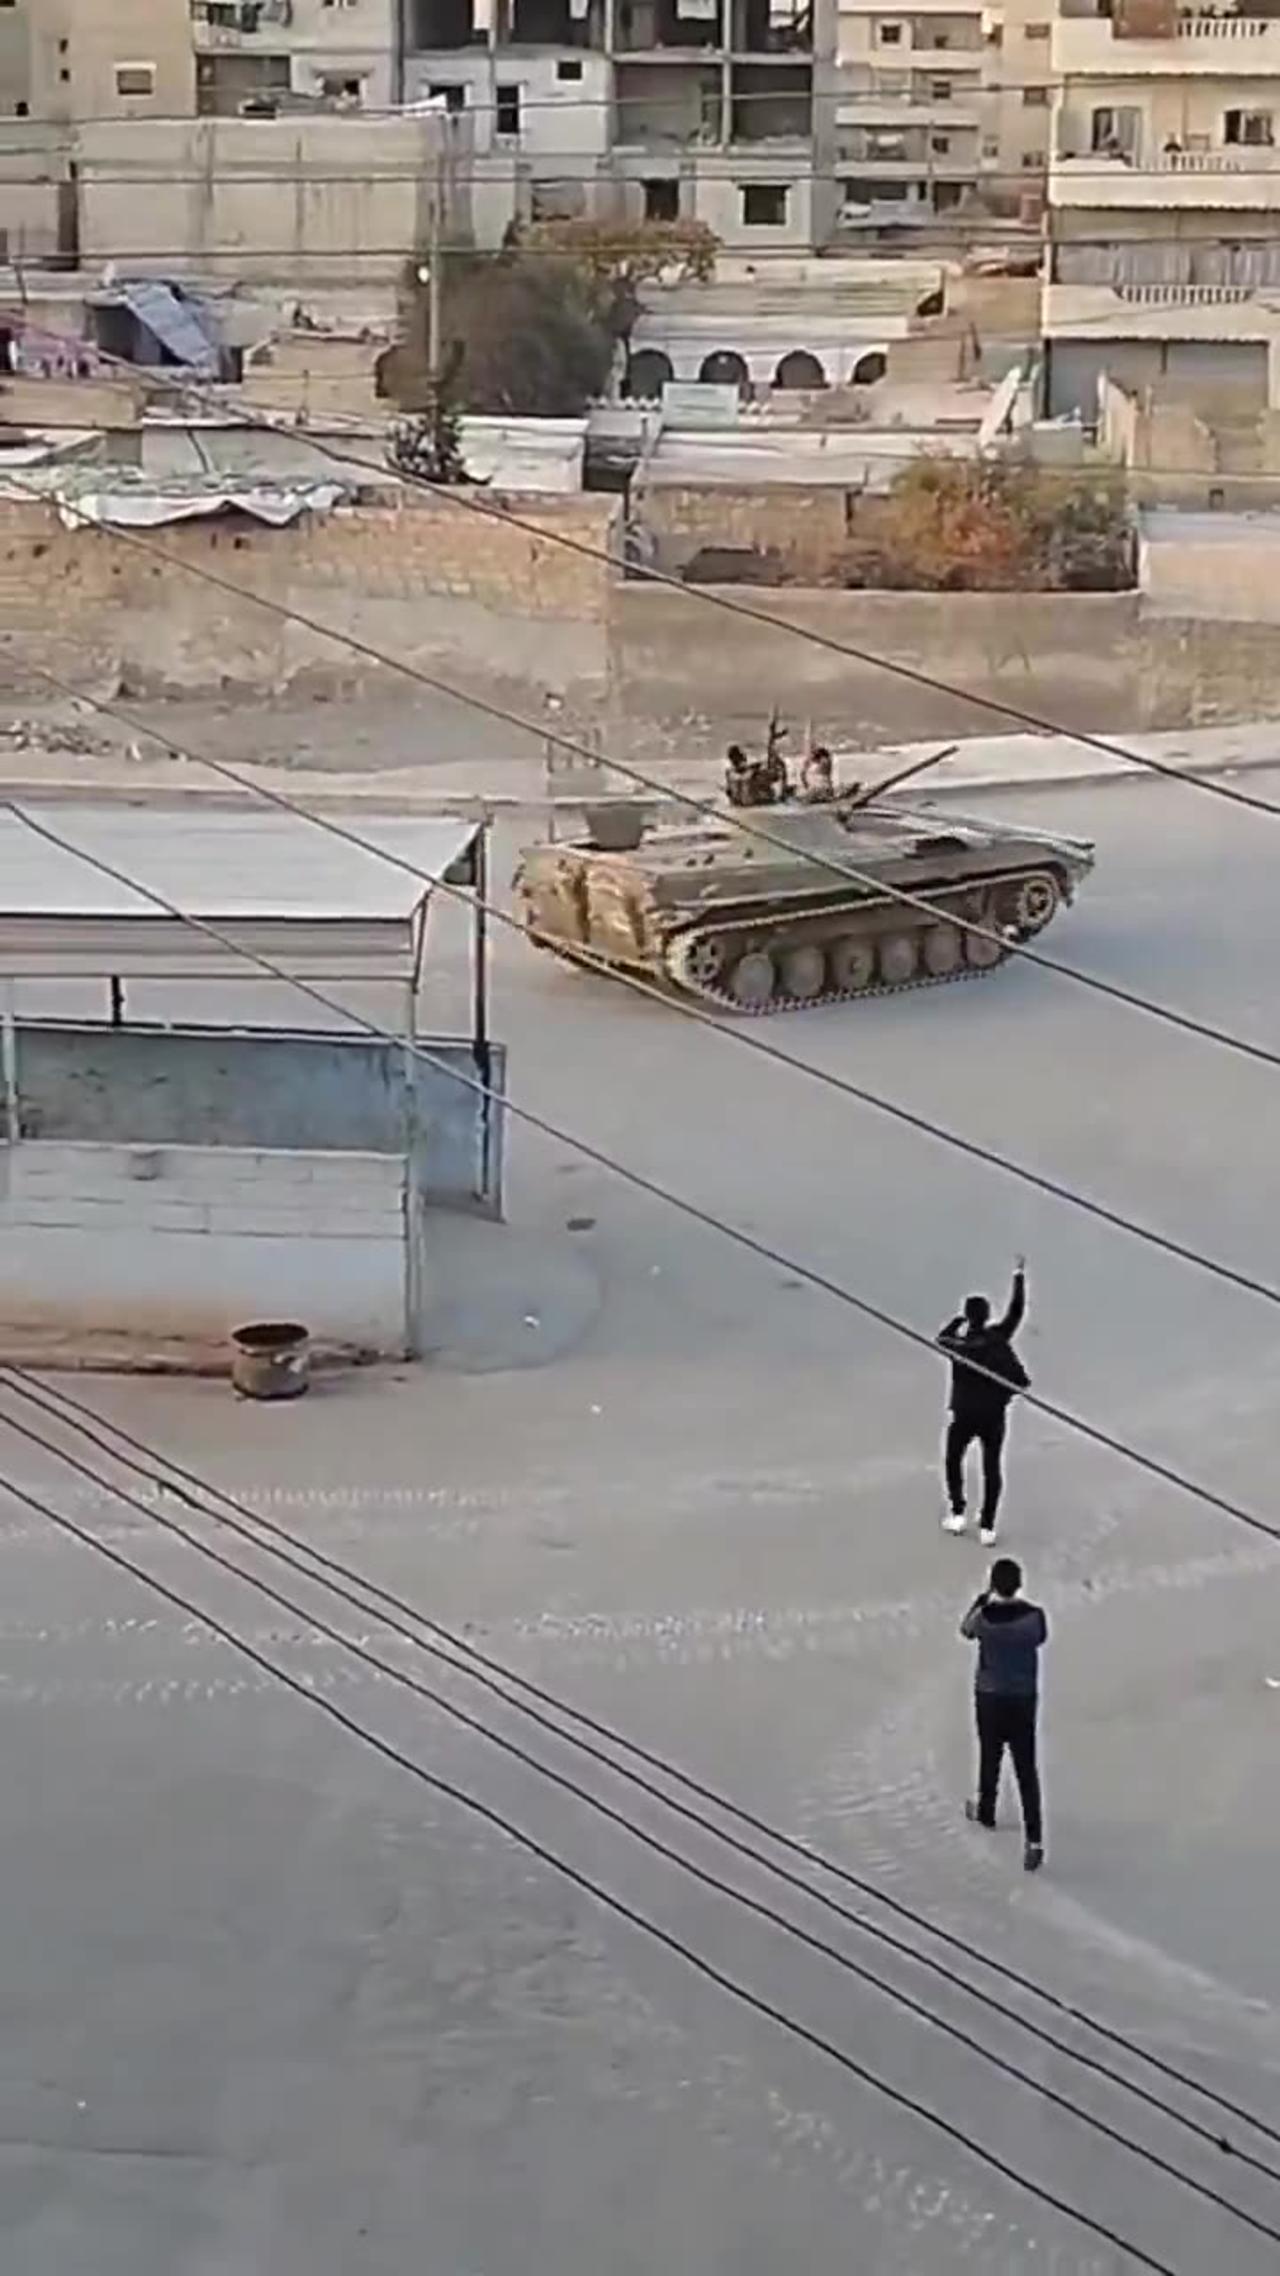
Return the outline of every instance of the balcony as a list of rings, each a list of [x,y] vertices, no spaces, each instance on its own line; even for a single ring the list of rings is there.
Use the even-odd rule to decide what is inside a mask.
[[[981,122],[980,97],[943,100],[905,93],[897,95],[859,94],[839,100],[835,109],[838,128],[870,129],[881,128],[888,132],[900,132],[912,128],[930,128],[976,134]]]
[[[1093,210],[1162,211],[1219,210],[1228,211],[1280,211],[1280,151],[1272,147],[1234,147],[1203,152],[1137,153],[1132,163],[1098,152],[1080,156],[1052,156],[1049,167],[1049,204],[1053,207]]]
[[[1259,340],[1280,336],[1280,294],[1241,286],[1169,284],[1098,285],[1045,282],[1041,297],[1041,326],[1046,339],[1086,335],[1091,339]]]
[[[1065,80],[1094,77],[1112,80],[1130,78],[1166,79],[1179,77],[1280,78],[1280,19],[1246,16],[1181,16],[1176,36],[1166,39],[1118,38],[1110,17],[1058,17],[1052,22],[1051,71]]]

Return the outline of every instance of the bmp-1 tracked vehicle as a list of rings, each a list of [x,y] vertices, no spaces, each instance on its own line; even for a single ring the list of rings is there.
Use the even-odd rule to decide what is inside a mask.
[[[931,761],[919,762],[869,791],[769,800],[730,797],[749,813],[717,812],[690,826],[647,830],[642,809],[628,806],[588,810],[585,839],[533,846],[523,853],[515,883],[529,937],[540,947],[593,969],[636,974],[710,1006],[754,1014],[869,996],[988,972],[1046,927],[1094,865],[1093,845],[1021,825],[955,817],[885,799],[885,790]]]

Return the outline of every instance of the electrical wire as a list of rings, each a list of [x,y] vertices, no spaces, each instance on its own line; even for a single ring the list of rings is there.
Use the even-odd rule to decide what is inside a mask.
[[[557,1854],[514,1821],[453,1782],[439,1776],[371,1730],[180,1591],[161,1580],[99,1536],[8,1479],[0,1478],[0,1489],[198,1623],[270,1677],[325,1714],[358,1741],[431,1790],[497,1830],[640,1933],[658,1943],[721,1990],[963,2148],[1011,2184],[1086,2229],[1158,2276],[1179,2276],[1174,2269],[1015,2168],[954,2124],[862,2063],[838,2045],[761,1996],[592,1877]],[[214,1559],[250,1588],[263,1588],[228,1561]]]
[[[326,417],[325,392],[336,382],[373,377],[369,363],[337,367],[327,365],[309,372],[287,375],[311,386],[307,407],[310,420]],[[1124,471],[1120,467],[1081,465],[1040,469],[1056,489],[1086,488],[1101,491],[1123,485]],[[866,449],[866,461],[876,467],[901,466],[919,467],[942,460],[949,463],[978,464],[976,456],[954,448],[937,453],[919,447],[909,450]],[[82,436],[89,432],[138,432],[136,422],[131,418],[118,427],[100,417],[78,421],[38,419],[39,434],[70,434]],[[18,371],[9,376],[22,386],[62,391],[73,382],[55,374]],[[1270,492],[1276,488],[1276,475],[1247,471],[1225,477],[1232,491],[1265,486]],[[798,426],[793,430],[772,428],[801,435],[820,431],[835,432],[854,458],[858,455],[863,428],[820,430]],[[369,440],[372,432],[367,418],[340,405],[329,414],[336,419],[351,419],[353,440]],[[1146,464],[1139,470],[1143,476],[1185,478],[1186,468]],[[311,444],[315,440],[312,427],[278,427],[271,431],[291,434]],[[220,418],[209,417],[208,432],[237,428],[234,417],[226,413]],[[649,406],[649,398],[629,397],[624,406],[641,412]],[[385,462],[360,461],[364,464],[387,472]],[[271,366],[254,367],[261,377],[269,376]],[[0,414],[4,412],[3,384],[0,380]],[[743,431],[749,440],[756,430],[750,424]],[[867,342],[864,352],[875,352],[875,343]],[[0,433],[6,422],[0,416]],[[883,433],[885,429],[872,429],[871,433]],[[258,406],[260,418],[266,406]],[[354,463],[344,454],[344,463]],[[5,473],[0,461],[0,478]],[[165,432],[163,425],[153,431]]]
[[[941,2032],[999,2072],[1250,2228],[1280,2245],[1280,2229],[1243,2209],[992,2048],[767,1903],[720,1877],[595,1794],[425,1683],[243,1567],[23,1423],[0,1410],[0,1423],[149,1519],[155,1525],[383,1677],[427,1702],[450,1720],[550,1782],[660,1858],[728,1902],[736,1904],[887,1998],[892,2004]],[[747,1845],[709,1826],[696,1813],[579,1742],[572,1742],[618,1776],[639,1784],[662,1805],[743,1854],[755,1866],[765,1863]],[[369,1606],[329,1581],[320,1582],[299,1563],[238,1527],[230,1527],[256,1547],[369,1614]],[[773,1868],[806,1896],[816,1895],[798,1876]],[[1193,2124],[1192,2130],[1221,2150],[1221,2139]],[[563,1744],[564,1736],[546,1718],[536,1717]],[[1256,2168],[1272,2180],[1280,2178],[1259,2160]],[[992,1998],[984,2004],[1001,2013]]]
[[[813,847],[797,848],[735,809],[721,809],[615,757],[610,757],[553,726],[527,718],[490,698],[467,691],[416,664],[392,655],[351,632],[328,625],[295,606],[243,586],[200,563],[192,562],[133,532],[112,527],[110,538],[192,575],[240,601],[245,600],[470,709],[604,769],[723,828],[729,827],[794,860],[938,921],[936,903]],[[959,932],[999,946],[1002,952],[1054,972],[1099,995],[1262,1064],[1280,1066],[1280,1053],[1075,967],[971,919],[950,911],[946,921]],[[1118,755],[1220,793],[1224,786],[1202,777],[1189,778],[1116,747]],[[92,706],[103,706],[42,666],[32,666],[36,675]],[[9,484],[33,499],[42,499],[39,489],[10,474]],[[1271,815],[1280,811],[1264,801],[1248,799]],[[83,522],[89,517],[69,502],[66,510]],[[538,536],[535,525],[515,523]]]
[[[1219,2151],[1280,2182],[1280,2170],[1247,2152],[1108,2065],[1077,2050],[937,1960],[717,1826],[587,1740],[580,1739],[504,1687],[508,1684],[607,1741],[782,1848],[901,1912],[918,1929],[938,1938],[1053,2007],[1060,2004],[1038,1984],[935,1926],[927,1917],[884,1897],[874,1884],[850,1873],[645,1748],[470,1644],[467,1639],[346,1564],[316,1549],[70,1395],[39,1383],[27,1370],[10,1362],[0,1369],[0,1382],[66,1431],[73,1431],[151,1487],[277,1559],[313,1585],[318,1584],[458,1674],[463,1674],[554,1737],[592,1759],[838,1917],[1078,2064],[1117,2085]],[[1166,2073],[1193,2093],[1229,2111],[1243,2123],[1280,2144],[1280,2132],[1130,2041],[1109,2032],[1130,2056]],[[28,1433],[35,1443],[114,1495],[116,1486],[34,1431]],[[83,1415],[102,1425],[132,1453],[80,1420]],[[1069,2009],[1072,2019],[1100,2031],[1093,2019]],[[22,1427],[5,1414],[10,1429]]]
[[[887,1998],[892,2004],[943,2033],[998,2071],[1180,2185],[1279,2244],[1280,2229],[1258,2218],[1039,2079],[849,1955],[653,1835],[590,1790],[457,1705],[443,1693],[410,1674],[234,1561],[10,1414],[0,1411],[1,1423],[154,1524],[383,1677],[418,1696],[450,1720],[549,1781],[659,1857],[730,1903],[735,1903]],[[743,1854],[754,1865],[765,1863],[749,1846],[711,1827],[691,1810],[581,1742],[572,1742],[618,1776],[639,1784],[659,1803]],[[317,1585],[301,1563],[255,1538],[245,1527],[228,1528]],[[368,1616],[370,1607],[350,1593],[325,1580],[321,1584]],[[816,1895],[799,1876],[772,1868],[807,1897]],[[1221,2150],[1222,2141],[1193,2122],[1190,2129]],[[535,1717],[552,1735],[564,1741],[564,1734],[545,1718]],[[1263,2162],[1250,2160],[1270,2179],[1280,2179]],[[983,2003],[1001,2013],[994,1998]],[[1167,2107],[1150,2098],[1166,2117]],[[920,1957],[902,1945],[909,1959]]]
[[[936,1357],[936,1340],[815,1267],[794,1260],[784,1252],[526,1106],[505,1098],[479,1076],[469,1076],[442,1060],[415,1038],[393,1034],[191,911],[182,909],[152,887],[76,844],[12,801],[0,801],[0,811],[7,811],[36,836],[83,861],[178,922],[214,941],[219,947],[300,992],[357,1029],[413,1058],[625,1182],[778,1269],[833,1297],[838,1302]],[[1234,1499],[1186,1477],[1170,1464],[1133,1446],[1100,1426],[1030,1389],[1020,1394],[1025,1404],[1142,1470],[1271,1539],[1280,1539],[1280,1530]],[[1007,1388],[1002,1378],[976,1360],[965,1360],[968,1373]]]
[[[781,623],[714,587],[695,585],[648,565],[634,564],[631,571],[635,580],[673,590],[684,597],[814,645],[925,690],[1010,720],[1022,728],[1071,740],[1102,755],[1196,789],[1250,811],[1280,815],[1280,806],[1229,783],[1197,774],[1084,729],[1072,728],[1003,699],[983,694],[806,625]],[[454,485],[436,484],[397,468],[399,481],[457,509],[502,522],[534,538],[617,570],[619,562],[606,548],[535,523],[504,506],[491,506]],[[484,709],[479,698],[460,696],[457,690],[413,667],[293,610],[293,620],[459,700]],[[386,461],[362,460],[308,435],[308,444],[316,455],[346,468],[359,463],[386,478]],[[298,430],[283,424],[265,408],[241,401],[238,407],[251,414],[248,424],[296,441]],[[593,759],[649,788],[693,806],[698,803],[631,768],[593,753]],[[236,594],[247,589],[219,579],[202,565],[180,560],[153,547],[163,558]],[[135,533],[112,529],[111,536],[141,544]],[[490,705],[491,714],[519,726],[521,721]],[[37,485],[17,485],[32,497],[44,498]],[[1024,947],[1020,952],[1051,965],[1054,961]],[[557,740],[547,730],[534,728],[546,740]],[[865,883],[847,868],[838,872]],[[131,369],[122,358],[107,359]],[[76,511],[69,501],[62,501],[67,511]],[[746,828],[739,815],[733,826]]]
[[[706,1010],[625,969],[614,970],[605,959],[587,952],[582,962],[606,979],[616,979],[638,995],[693,1020],[719,1036],[923,1135],[1123,1232],[1149,1246],[1267,1302],[1280,1305],[1280,1288],[1156,1229],[866,1086],[776,1047],[745,1025],[724,1023]],[[309,824],[465,904],[476,902],[489,917],[523,939],[524,924],[494,901],[479,900],[464,887],[449,885],[401,854],[381,846],[334,818],[311,810],[271,786],[259,784],[230,765],[190,749],[161,733],[153,738],[185,761],[201,766],[292,817]],[[142,721],[108,700],[89,697],[84,700],[102,713],[151,734]],[[71,687],[36,666],[52,685]]]

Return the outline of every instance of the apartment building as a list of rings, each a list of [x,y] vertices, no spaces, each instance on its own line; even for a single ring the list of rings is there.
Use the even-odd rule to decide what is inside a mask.
[[[57,123],[114,118],[190,115],[194,104],[194,65],[187,0],[10,0],[10,7],[0,9],[0,26],[7,14],[17,18],[26,69],[27,85],[20,116]]]
[[[1051,0],[991,0],[961,8],[952,1],[906,10],[880,0],[839,0],[840,101],[838,107],[838,157],[844,198],[850,217],[864,210],[874,219],[920,220],[978,199],[988,211],[1017,214],[1036,198],[1047,170],[1051,108]]]
[[[1050,410],[1096,417],[1099,375],[1192,407],[1209,420],[1249,419],[1280,399],[1280,18],[1246,9],[1212,15],[1179,9],[1172,0],[1115,0],[1109,14],[1083,0],[1064,0],[1051,45],[1060,80],[1049,174],[1049,231],[1042,310]]]
[[[399,90],[399,0],[187,0],[196,66],[197,104],[201,115],[236,115],[275,103],[318,103],[354,108],[387,108]]]
[[[503,207],[532,218],[620,209],[635,217],[700,219],[736,249],[804,248],[825,240],[833,228],[837,199],[832,142],[835,84],[835,0],[406,0],[405,99],[434,99],[471,116],[477,156],[474,201],[478,236],[493,235],[482,217]]]

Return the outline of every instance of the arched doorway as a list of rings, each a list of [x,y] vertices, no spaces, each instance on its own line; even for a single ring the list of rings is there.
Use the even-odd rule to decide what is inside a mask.
[[[860,356],[852,371],[852,384],[857,385],[871,385],[883,379],[887,372],[887,356],[882,350],[874,350]]]
[[[823,389],[827,384],[826,375],[820,360],[809,351],[795,350],[782,357],[775,372],[773,384],[778,389],[805,390]]]
[[[648,347],[631,354],[627,363],[625,378],[625,393],[634,400],[658,400],[664,387],[674,379],[673,367],[669,358],[664,352]]]
[[[750,376],[745,359],[736,351],[720,350],[705,356],[699,371],[699,381],[707,384],[736,385],[744,394],[750,387]]]

